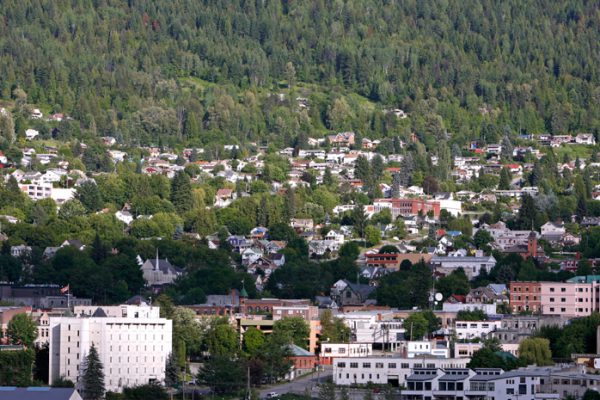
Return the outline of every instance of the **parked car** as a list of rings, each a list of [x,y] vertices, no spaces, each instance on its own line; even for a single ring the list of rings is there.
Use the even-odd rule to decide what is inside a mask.
[[[271,392],[267,394],[266,398],[269,399],[273,399],[279,397],[279,394],[276,392]]]

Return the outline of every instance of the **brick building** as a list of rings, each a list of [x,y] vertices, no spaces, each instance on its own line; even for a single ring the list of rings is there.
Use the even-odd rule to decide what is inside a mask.
[[[417,198],[386,198],[382,199],[376,199],[373,204],[375,213],[381,212],[384,209],[390,209],[393,220],[400,216],[415,216],[421,214],[426,215],[431,211],[434,217],[439,217],[441,208],[440,202],[436,200]]]

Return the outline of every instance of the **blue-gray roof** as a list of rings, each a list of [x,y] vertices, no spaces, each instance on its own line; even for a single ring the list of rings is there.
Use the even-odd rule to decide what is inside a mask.
[[[81,398],[74,388],[69,388],[32,387],[22,388],[3,386],[0,389],[0,399],[5,400],[80,400]]]
[[[311,353],[308,351],[294,344],[291,344],[287,346],[293,356],[298,357],[302,357],[315,356],[315,354]]]

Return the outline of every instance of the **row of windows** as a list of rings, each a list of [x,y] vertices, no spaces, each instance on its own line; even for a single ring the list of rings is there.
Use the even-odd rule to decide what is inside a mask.
[[[370,382],[373,378],[373,374],[368,374],[368,378]],[[350,374],[348,373],[345,374],[347,380],[351,379],[350,378]],[[356,381],[358,378],[356,374],[353,374],[353,379]],[[365,378],[365,374],[361,374],[361,379],[364,380]],[[342,379],[342,373],[339,373],[338,376],[339,379]],[[376,379],[380,379],[380,374],[374,374],[376,375]]]
[[[349,368],[359,368],[359,363],[357,362],[349,362]],[[401,369],[411,369],[409,363],[401,363],[400,366]],[[375,363],[375,368],[382,369],[380,368],[385,368],[384,363],[379,362]],[[367,362],[362,363],[362,368],[371,368],[372,364],[373,363]],[[388,369],[393,369],[397,368],[397,363],[388,363]],[[346,368],[346,362],[338,362],[337,365],[338,368]],[[433,363],[427,363],[425,368],[436,368],[436,365]],[[423,368],[423,364],[417,363],[412,366],[412,368]]]

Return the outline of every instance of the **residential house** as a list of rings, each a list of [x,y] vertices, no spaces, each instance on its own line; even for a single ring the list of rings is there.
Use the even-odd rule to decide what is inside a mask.
[[[282,267],[285,263],[285,255],[280,253],[273,253],[269,255],[269,257],[273,264],[277,267]]]
[[[34,129],[27,129],[25,132],[26,139],[28,140],[32,140],[39,136],[39,131],[38,131]]]
[[[27,256],[31,254],[32,250],[33,249],[29,246],[25,245],[19,245],[15,246],[11,246],[11,256],[17,258],[19,258]]]
[[[240,254],[242,254],[245,250],[249,248],[253,245],[253,241],[246,239],[246,237],[239,235],[232,235],[227,238],[227,243],[231,246],[232,250]]]
[[[486,287],[481,287],[470,290],[466,297],[466,302],[471,304],[476,303],[490,304],[495,303],[499,304],[502,303],[508,303],[509,299],[506,293],[502,293],[498,294],[491,288],[488,286]]]
[[[131,224],[133,222],[134,218],[130,211],[124,210],[120,210],[115,213],[116,220],[117,219],[127,225]]]
[[[265,239],[268,233],[268,229],[264,227],[254,227],[250,232],[250,237],[253,239]]]
[[[221,207],[221,208],[229,206],[233,201],[235,197],[233,189],[223,188],[217,190],[217,192],[215,196],[215,204],[214,202],[215,207]]]
[[[355,136],[354,132],[342,132],[335,135],[329,135],[328,140],[331,145],[338,146],[347,146],[349,147],[355,145]]]
[[[263,254],[263,253],[259,248],[255,247],[251,247],[246,249],[241,252],[242,260],[242,264],[245,265],[249,265],[255,262],[264,255]]]
[[[310,240],[308,243],[309,258],[314,258],[322,258],[320,257],[329,258],[336,257],[339,250],[341,246],[339,242],[332,240]]]
[[[86,247],[80,240],[74,239],[76,240],[66,240],[62,243],[60,247],[63,248],[69,246],[70,246],[80,251],[83,251]]]
[[[374,303],[374,299],[369,301],[369,297],[376,288],[370,285],[353,283],[347,280],[342,280],[337,282],[334,285],[331,290],[331,296],[338,305],[342,307],[352,305],[365,305],[367,302]]]
[[[314,223],[312,219],[308,219],[292,218],[290,223],[291,227],[298,231],[302,231],[313,230],[314,228]]]
[[[596,140],[593,134],[589,133],[580,133],[576,135],[575,139],[575,143],[579,144],[590,145],[594,145],[596,144]]]
[[[345,236],[342,232],[331,229],[325,236],[325,240],[335,241],[339,243],[340,245],[344,244],[345,240]]]
[[[566,232],[566,229],[563,223],[548,222],[541,226],[541,238],[551,242],[557,242],[561,241]]]

